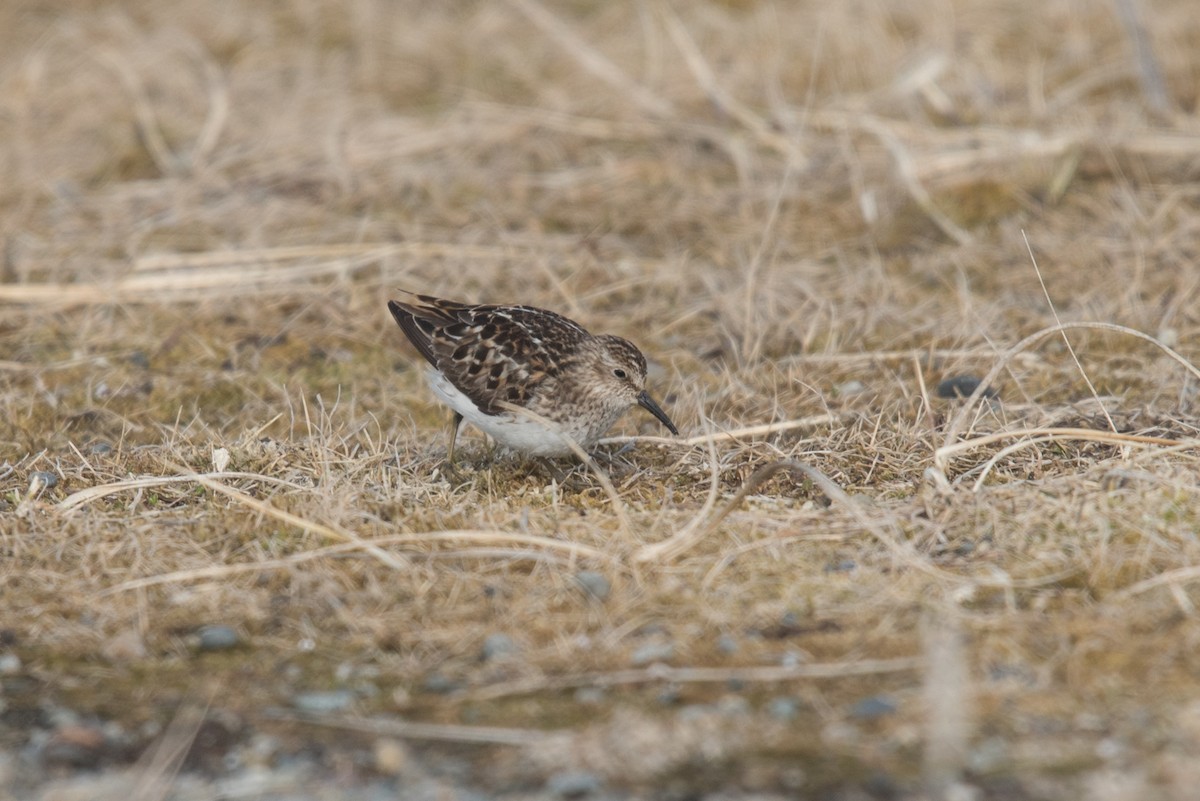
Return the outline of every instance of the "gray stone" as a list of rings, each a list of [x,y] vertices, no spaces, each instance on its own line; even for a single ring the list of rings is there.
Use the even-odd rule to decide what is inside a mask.
[[[597,571],[583,570],[575,574],[575,580],[588,596],[599,601],[604,601],[609,597],[611,590],[611,583],[606,577]]]
[[[198,630],[198,646],[201,651],[215,651],[226,650],[236,647],[240,642],[240,638],[235,629],[227,625],[208,625]]]
[[[30,487],[32,491],[34,488],[49,489],[55,487],[58,483],[59,479],[55,473],[47,471],[34,471],[29,474]]]
[[[484,662],[515,654],[520,650],[517,644],[508,634],[499,632],[489,635],[484,641],[481,651],[481,658]]]
[[[884,696],[871,696],[856,703],[850,710],[849,715],[857,720],[870,721],[879,719],[895,712],[898,707],[894,701]]]
[[[769,701],[766,708],[769,715],[776,720],[783,722],[787,722],[793,720],[798,714],[800,705],[797,699],[789,696],[777,696]]]
[[[738,641],[732,636],[727,634],[723,634],[718,637],[716,644],[717,649],[720,653],[730,655],[737,653],[739,649]]]
[[[668,661],[673,658],[675,649],[673,643],[667,642],[650,642],[642,645],[635,650],[631,657],[631,664],[635,666],[644,666],[656,662]]]
[[[343,711],[352,705],[355,699],[355,694],[348,690],[330,690],[328,691],[308,691],[295,694],[292,698],[292,705],[298,710],[314,714],[324,714]]]
[[[601,788],[601,780],[594,774],[587,772],[564,771],[553,775],[547,781],[546,790],[551,794],[560,798],[581,798],[595,793]]]

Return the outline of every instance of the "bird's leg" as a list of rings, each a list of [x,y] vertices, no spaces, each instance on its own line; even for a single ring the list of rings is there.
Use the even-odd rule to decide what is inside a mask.
[[[551,479],[557,482],[561,486],[568,480],[568,474],[563,471],[550,459],[543,457],[534,457],[533,461],[546,473],[550,475]]]
[[[456,466],[454,462],[457,434],[463,418],[458,412],[454,412],[449,431],[450,435],[446,460],[441,467],[441,471],[452,485],[460,485],[464,483],[465,479]]]
[[[454,411],[449,432],[449,442],[447,454],[447,463],[453,470],[457,435],[462,422],[464,418],[459,412]]]

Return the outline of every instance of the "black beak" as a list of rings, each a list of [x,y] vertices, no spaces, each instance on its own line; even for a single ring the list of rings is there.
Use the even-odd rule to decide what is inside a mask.
[[[653,400],[647,391],[643,390],[637,397],[637,404],[646,409],[668,428],[672,434],[677,435],[679,434],[678,430],[658,404]]]

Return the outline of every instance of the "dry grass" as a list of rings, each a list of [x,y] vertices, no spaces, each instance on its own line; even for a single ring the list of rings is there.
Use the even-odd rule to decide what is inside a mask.
[[[1142,3],[1144,42],[1107,2],[552,4],[546,2],[279,4],[78,3],[0,7],[0,597],[4,647],[21,657],[21,681],[6,685],[5,743],[21,742],[20,714],[50,701],[134,728],[198,700],[303,738],[333,738],[334,729],[266,713],[303,689],[361,688],[359,734],[481,741],[479,780],[518,783],[568,765],[636,783],[677,782],[697,760],[715,766],[694,780],[750,788],[849,788],[871,773],[889,776],[900,793],[952,797],[973,786],[989,797],[1187,798],[1200,777],[1197,722],[1197,308],[1200,22],[1191,0]],[[459,298],[539,304],[639,342],[655,361],[651,384],[685,434],[673,441],[635,413],[614,434],[607,482],[582,466],[561,486],[536,468],[489,457],[480,436],[466,433],[467,481],[453,486],[439,474],[445,423],[383,303],[397,286]],[[751,709],[733,720],[719,703],[682,720],[656,698],[669,684],[686,703],[743,695]],[[189,637],[200,625],[232,624],[245,644],[230,654],[196,654]],[[999,400],[937,398],[944,377],[989,374]],[[670,666],[630,666],[631,653],[656,639],[673,644]],[[518,658],[480,662],[480,645],[494,631],[514,637]],[[488,731],[546,731],[520,759]],[[607,601],[589,600],[574,579],[585,568],[613,582]],[[897,711],[868,722],[850,712],[866,696],[889,696]],[[773,720],[763,702],[784,693],[802,701],[794,722]],[[599,708],[575,702],[572,687],[612,687]],[[422,690],[435,673],[459,687],[447,696]]]

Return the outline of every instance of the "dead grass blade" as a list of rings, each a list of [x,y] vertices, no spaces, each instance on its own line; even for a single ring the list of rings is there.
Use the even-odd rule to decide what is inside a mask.
[[[606,563],[615,563],[614,557],[600,550],[573,542],[532,535],[498,531],[476,530],[447,530],[391,535],[375,538],[368,542],[362,541],[346,542],[302,552],[286,557],[241,564],[215,566],[182,570],[130,580],[96,593],[100,597],[172,583],[180,583],[227,578],[245,573],[285,570],[306,562],[337,557],[364,550],[369,546],[414,545],[467,540],[488,543],[511,543],[566,553],[567,562],[583,557]],[[464,558],[478,558],[489,554],[498,559],[520,559],[533,558],[530,551],[523,549],[496,548],[447,553],[425,554],[426,558],[457,556]]]
[[[808,664],[789,666],[777,665],[709,668],[703,667],[674,667],[658,663],[647,668],[594,673],[572,676],[523,680],[490,686],[471,693],[470,700],[483,701],[541,692],[592,686],[612,686],[655,683],[770,683],[794,680],[833,679],[855,676],[865,676],[918,670],[924,664],[921,657],[897,657],[899,658]]]
[[[710,434],[707,438],[708,452],[711,468],[709,490],[703,507],[684,527],[667,539],[649,546],[644,546],[634,557],[635,562],[664,561],[684,552],[713,530],[720,521],[732,508],[727,508],[725,512],[717,517],[713,523],[701,530],[700,526],[715,505],[719,490],[719,463],[715,447],[715,440]]]
[[[1038,343],[1062,331],[1078,329],[1109,331],[1133,337],[1153,344],[1186,369],[1196,378],[1200,379],[1200,370],[1183,356],[1154,337],[1126,326],[1101,322],[1075,322],[1058,324],[1038,331],[1026,337],[1004,353],[970,396],[963,402],[962,407],[946,428],[943,445],[934,451],[933,469],[939,472],[941,480],[949,484],[946,474],[950,457],[955,451],[956,441],[979,400],[999,375],[1016,356]]]
[[[1061,321],[1055,305],[1047,287],[1041,270],[1038,265],[1026,232],[1022,229],[1022,235],[1031,263],[1056,324],[1061,325]],[[1099,403],[1100,401],[1099,395],[1078,357],[1070,340],[1063,330],[1062,337],[1065,345],[1081,376],[1093,398]],[[1116,431],[1116,426],[1106,408],[1101,404],[1101,411],[1108,423],[1111,430]]]
[[[927,617],[921,621],[920,636],[924,658],[924,672],[922,689],[925,711],[925,745],[923,757],[923,775],[930,798],[947,798],[947,789],[959,780],[967,766],[973,729],[972,689],[969,665],[958,621],[952,609],[943,614]]]
[[[738,122],[764,144],[787,158],[789,166],[804,169],[809,166],[809,159],[791,140],[773,131],[768,123],[739,101],[719,83],[714,71],[705,58],[684,24],[668,5],[664,4],[659,7],[671,37],[697,83],[711,101],[725,113]]]
[[[147,92],[135,69],[131,66],[123,53],[115,49],[106,48],[95,51],[95,56],[100,63],[108,67],[115,73],[131,100],[140,138],[159,171],[165,176],[171,176],[180,173],[181,162],[177,155],[172,152],[163,134]]]
[[[1112,594],[1107,600],[1118,606],[1137,596],[1158,588],[1163,587],[1173,590],[1185,584],[1200,580],[1200,565],[1191,565],[1166,571],[1150,578],[1135,583]]]
[[[545,34],[554,41],[587,72],[627,97],[643,111],[656,117],[665,118],[675,115],[671,103],[628,77],[619,67],[590,44],[557,16],[535,0],[509,0],[510,4],[519,11]]]
[[[942,232],[959,245],[970,244],[974,239],[970,233],[957,224],[938,208],[932,197],[922,183],[916,163],[900,140],[883,121],[872,117],[863,117],[862,128],[874,135],[891,155],[896,166],[899,178],[913,201]]]
[[[536,248],[509,243],[499,246],[430,242],[379,242],[367,242],[218,250],[193,253],[168,253],[150,254],[138,257],[133,264],[133,272],[203,268],[289,261],[315,261],[365,257],[381,258],[394,255],[404,255],[416,258],[442,258],[499,260],[533,252]]]
[[[935,455],[935,460],[940,457],[948,462],[956,454],[1015,437],[1028,438],[1004,448],[985,463],[973,487],[973,491],[979,491],[991,470],[1006,457],[1023,448],[1046,442],[1069,440],[1091,441],[1117,445],[1140,445],[1177,446],[1181,444],[1178,440],[1139,435],[1123,434],[1090,429],[1070,428],[1035,428],[987,435],[940,448]],[[1193,444],[1200,447],[1200,440]],[[962,480],[960,476],[954,483]]]
[[[854,413],[849,412],[838,414],[824,414],[775,423],[764,424],[734,429],[713,434],[704,434],[682,439],[657,436],[618,436],[601,439],[598,444],[621,444],[636,442],[689,447],[708,444],[710,442],[721,442],[771,435],[802,428],[810,428],[843,422],[853,417]]]
[[[495,745],[512,745],[516,746],[535,745],[549,734],[543,730],[412,722],[401,720],[335,718],[328,716],[298,714],[266,709],[261,716],[268,720],[301,723],[377,735],[412,739]]]
[[[180,483],[188,483],[196,480],[190,474],[177,476],[148,476],[89,487],[75,492],[58,503],[55,507],[61,512],[69,512],[93,501],[129,490],[144,489]],[[311,488],[262,474],[229,471],[201,474],[213,481],[237,479],[245,479],[308,492]]]
[[[1171,104],[1161,69],[1142,21],[1137,0],[1115,0],[1118,15],[1133,46],[1140,85],[1144,96],[1152,111],[1164,117],[1171,113]]]
[[[135,783],[129,794],[123,797],[124,801],[160,801],[168,797],[173,779],[178,773],[204,721],[211,702],[209,699],[202,707],[184,706],[178,710],[164,732],[143,754],[129,772]],[[115,798],[111,801],[123,801]]]
[[[394,570],[406,570],[409,566],[408,559],[387,553],[374,544],[363,540],[354,533],[345,529],[332,527],[306,519],[280,509],[201,474],[191,472],[185,467],[168,463],[169,467],[176,470],[184,476],[249,508],[305,531],[337,541],[352,543],[373,556],[384,565]]]
[[[990,579],[977,576],[963,576],[949,572],[935,566],[902,537],[897,527],[889,520],[883,525],[869,516],[862,507],[834,482],[814,467],[798,460],[781,460],[761,467],[750,476],[730,501],[703,527],[689,525],[667,540],[644,547],[635,556],[635,561],[665,560],[679,556],[710,535],[739,504],[760,486],[778,473],[786,471],[808,478],[832,501],[836,502],[897,559],[909,568],[946,583],[1008,590],[1040,586],[1057,582],[1077,572],[1077,568],[1069,568],[1047,575],[1024,579],[1014,579],[1006,574]],[[883,530],[885,524],[892,532]]]

